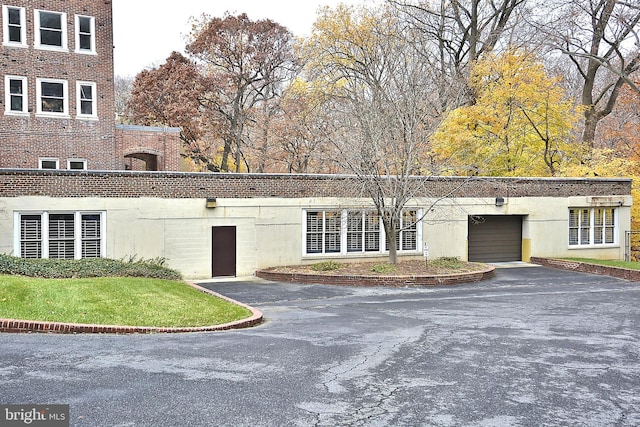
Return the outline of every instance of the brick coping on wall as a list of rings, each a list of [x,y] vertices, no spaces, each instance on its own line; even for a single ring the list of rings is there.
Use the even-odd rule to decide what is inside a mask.
[[[66,333],[73,334],[84,333],[107,334],[136,334],[210,332],[246,328],[261,324],[264,320],[262,312],[254,308],[199,286],[193,283],[186,282],[191,286],[200,291],[222,299],[250,310],[252,314],[249,318],[218,325],[195,327],[153,327],[82,324],[8,319],[0,319],[0,332],[11,333]]]
[[[564,270],[581,272],[601,275],[605,275],[635,282],[640,282],[640,270],[635,270],[589,263],[579,261],[558,259],[537,257],[531,257],[530,262],[547,267],[555,268]]]
[[[388,276],[340,275],[305,273],[291,273],[279,272],[267,269],[257,271],[256,276],[266,280],[278,282],[333,285],[344,286],[365,287],[384,286],[397,287],[449,285],[476,282],[491,278],[495,275],[495,266],[488,266],[483,269],[478,271],[455,274],[439,275],[408,275]]]

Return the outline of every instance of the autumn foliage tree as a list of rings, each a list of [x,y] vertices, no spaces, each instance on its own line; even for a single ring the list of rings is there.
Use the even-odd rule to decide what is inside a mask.
[[[577,159],[577,147],[572,142],[572,130],[580,116],[572,101],[566,98],[557,78],[548,76],[543,65],[532,55],[522,51],[511,50],[501,54],[488,54],[473,67],[469,84],[478,95],[475,104],[461,107],[452,111],[433,137],[434,144],[433,149],[441,161],[449,166],[449,173],[465,175],[513,176],[553,176],[560,173],[564,164]]]
[[[148,70],[144,70],[137,75],[133,83],[126,115],[135,123],[140,125],[180,127],[180,138],[183,143],[183,155],[206,170],[213,171],[221,170],[215,160],[215,148],[205,141],[207,134],[216,132],[215,122],[206,119],[206,112],[201,108],[200,99],[204,92],[205,88],[202,77],[194,63],[178,52],[173,52],[162,65]]]
[[[371,199],[384,226],[390,263],[397,262],[397,237],[402,228],[413,226],[415,222],[402,220],[407,203],[419,194],[425,196],[422,185],[431,173],[427,159],[429,137],[440,121],[441,113],[432,68],[417,49],[417,39],[409,37],[393,10],[387,7],[376,9],[354,8],[342,5],[334,9],[324,9],[314,25],[311,37],[306,40],[303,49],[306,65],[305,72],[314,90],[321,91],[329,101],[334,116],[331,140],[341,163],[351,173],[358,177],[360,191],[354,188],[354,195],[360,194]],[[412,179],[412,175],[425,175],[424,180]]]
[[[280,95],[284,84],[290,79],[295,69],[295,60],[292,49],[292,34],[284,27],[268,19],[255,21],[250,20],[246,14],[235,16],[228,15],[223,18],[204,16],[195,23],[186,50],[200,66],[205,89],[200,96],[200,102],[221,125],[220,136],[223,142],[223,151],[220,169],[226,171],[230,169],[229,159],[232,153],[236,171],[240,171],[243,160],[244,146],[251,143],[249,128],[257,116],[256,111]]]
[[[579,101],[583,107],[584,120],[581,140],[589,150],[596,147],[597,125],[614,110],[617,101],[623,87],[632,87],[636,93],[640,93],[640,89],[633,81],[631,77],[640,67],[640,50],[638,44],[640,17],[640,3],[636,0],[548,0],[536,25],[546,34],[549,46],[566,55],[575,70],[576,83],[579,87],[580,96]]]

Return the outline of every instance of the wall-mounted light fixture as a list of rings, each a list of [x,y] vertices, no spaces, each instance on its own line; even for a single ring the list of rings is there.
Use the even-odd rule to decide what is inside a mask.
[[[215,208],[217,204],[217,202],[216,198],[207,198],[206,201],[206,207],[209,208]]]
[[[505,203],[505,199],[502,197],[496,197],[495,202],[495,206],[500,207],[504,205]]]

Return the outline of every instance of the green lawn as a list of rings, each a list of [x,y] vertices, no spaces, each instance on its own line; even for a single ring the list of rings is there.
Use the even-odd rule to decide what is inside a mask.
[[[640,262],[635,262],[612,260],[603,260],[584,258],[564,258],[564,259],[581,262],[609,266],[623,268],[636,270],[640,270]]]
[[[45,279],[20,276],[0,275],[0,318],[73,323],[131,326],[170,327],[189,327],[217,325],[246,318],[251,315],[250,310],[201,292],[182,282],[157,279],[120,277],[69,279]]]

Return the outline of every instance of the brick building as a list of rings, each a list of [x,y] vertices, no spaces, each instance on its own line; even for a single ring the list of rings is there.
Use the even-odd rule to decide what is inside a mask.
[[[0,116],[0,168],[80,169],[99,170],[121,170],[126,168],[125,156],[142,159],[146,162],[136,165],[138,169],[158,170],[164,166],[178,164],[178,159],[169,161],[167,153],[158,151],[158,143],[154,142],[148,148],[142,143],[150,141],[146,135],[138,140],[130,130],[120,139],[129,145],[117,144],[115,123],[112,6],[112,1],[46,0],[14,0],[7,4],[2,4],[2,41],[0,45],[0,86],[4,94],[0,99],[3,112]],[[171,139],[171,155],[175,156],[180,143],[174,130],[153,133],[164,140],[161,146],[167,146],[167,138]]]
[[[165,258],[169,266],[179,270],[188,278],[205,278],[215,276],[245,276],[267,267],[315,263],[328,260],[355,262],[387,260],[388,254],[384,228],[370,199],[356,191],[359,181],[356,177],[327,175],[247,174],[116,171],[88,171],[0,170],[0,252],[27,258],[73,258],[104,257],[117,259],[135,256],[145,258]],[[465,260],[484,262],[529,261],[533,257],[623,259],[626,252],[625,231],[630,230],[631,198],[631,179],[515,178],[461,178],[415,177],[421,184],[421,193],[406,204],[397,242],[398,256],[402,259],[422,259],[424,246],[428,246],[431,258],[453,256]]]

